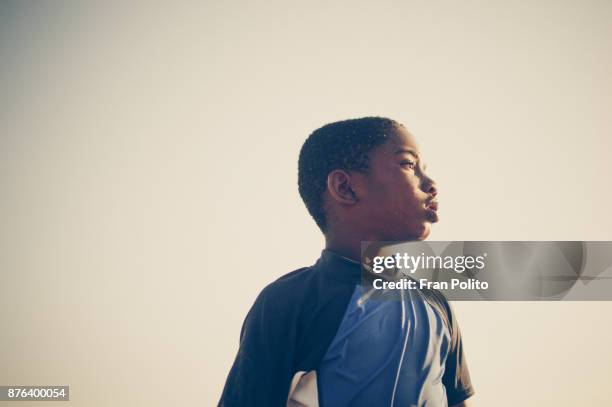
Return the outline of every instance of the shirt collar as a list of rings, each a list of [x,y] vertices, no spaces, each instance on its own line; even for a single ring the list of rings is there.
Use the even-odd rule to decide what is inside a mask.
[[[334,277],[342,279],[351,279],[349,280],[359,279],[361,274],[361,263],[350,259],[328,249],[324,249],[316,265],[322,272],[329,273]]]

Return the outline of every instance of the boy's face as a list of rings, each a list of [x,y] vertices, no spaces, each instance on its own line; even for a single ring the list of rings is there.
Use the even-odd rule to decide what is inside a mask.
[[[357,175],[360,192],[358,206],[359,220],[367,223],[366,228],[381,240],[423,240],[430,234],[430,224],[438,221],[436,196],[437,192],[435,182],[425,174],[425,169],[414,137],[404,127],[397,127],[387,142],[372,151],[369,156],[369,173]]]

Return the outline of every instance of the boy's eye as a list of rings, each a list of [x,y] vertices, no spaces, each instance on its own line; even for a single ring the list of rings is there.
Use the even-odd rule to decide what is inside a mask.
[[[413,161],[407,160],[405,160],[400,163],[403,167],[406,167],[414,169],[416,167],[416,163]]]

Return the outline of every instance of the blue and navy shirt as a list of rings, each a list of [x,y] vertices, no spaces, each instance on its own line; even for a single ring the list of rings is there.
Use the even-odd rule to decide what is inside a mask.
[[[457,404],[474,394],[465,360],[460,331],[450,306],[442,294],[434,290],[403,290],[396,300],[382,299],[362,289],[360,264],[325,249],[316,264],[287,274],[266,287],[259,295],[244,321],[241,333],[239,350],[226,382],[219,406],[388,406],[435,407]]]

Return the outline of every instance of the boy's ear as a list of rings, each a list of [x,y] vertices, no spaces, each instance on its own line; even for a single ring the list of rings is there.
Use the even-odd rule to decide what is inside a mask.
[[[327,181],[327,190],[333,200],[341,204],[348,205],[354,205],[358,200],[353,188],[351,175],[347,172],[343,170],[333,170],[328,174]]]

